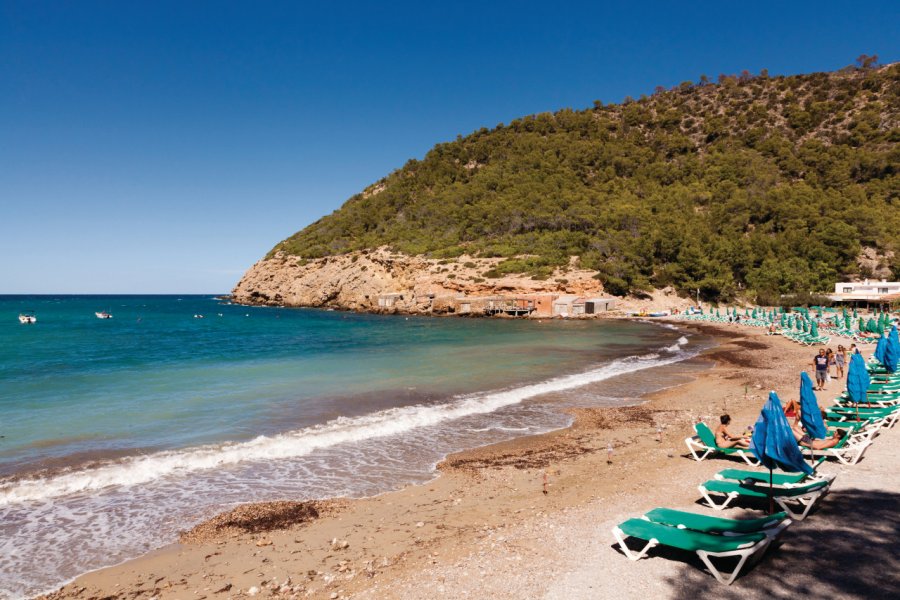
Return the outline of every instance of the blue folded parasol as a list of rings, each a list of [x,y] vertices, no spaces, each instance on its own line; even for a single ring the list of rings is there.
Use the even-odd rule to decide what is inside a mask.
[[[760,461],[767,468],[771,470],[777,468],[790,472],[803,472],[811,475],[814,471],[804,460],[796,439],[785,416],[779,399],[775,392],[771,391],[767,402],[764,406],[756,423],[750,445],[750,450]]]
[[[811,438],[824,439],[828,434],[827,429],[821,415],[821,411],[816,397],[813,390],[813,384],[809,376],[806,372],[801,372],[800,393],[801,421],[805,430]]]

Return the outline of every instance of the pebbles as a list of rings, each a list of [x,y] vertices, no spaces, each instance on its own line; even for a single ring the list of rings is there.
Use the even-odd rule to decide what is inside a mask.
[[[331,542],[331,546],[332,550],[346,550],[351,546],[347,540],[340,540],[334,537]]]

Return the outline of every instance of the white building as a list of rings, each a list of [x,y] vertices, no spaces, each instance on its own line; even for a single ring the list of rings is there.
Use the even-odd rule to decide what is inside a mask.
[[[379,308],[393,308],[397,302],[403,300],[403,295],[400,293],[388,293],[379,295],[378,300],[378,304]]]
[[[580,298],[576,295],[562,295],[552,302],[552,316],[569,317],[575,315],[574,304]],[[582,299],[581,309],[579,314],[583,314],[584,305]]]
[[[833,301],[838,302],[880,302],[884,300],[886,296],[900,294],[900,282],[889,282],[885,280],[876,281],[867,280],[860,282],[836,283],[834,293],[828,297]]]

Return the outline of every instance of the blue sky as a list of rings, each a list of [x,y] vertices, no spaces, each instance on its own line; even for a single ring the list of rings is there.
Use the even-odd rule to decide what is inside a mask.
[[[442,141],[527,114],[568,107],[587,108],[596,98],[610,103],[689,79],[766,68],[774,75],[838,69],[862,53],[877,53],[884,63],[900,59],[900,3],[756,2],[389,2],[377,3],[335,2],[8,2],[0,0],[0,293],[216,293],[229,291],[244,270],[282,239],[340,206],[348,197]]]

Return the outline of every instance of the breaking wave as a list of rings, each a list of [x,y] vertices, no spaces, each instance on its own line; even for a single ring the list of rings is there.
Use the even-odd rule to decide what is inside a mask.
[[[689,356],[682,350],[689,340],[682,336],[674,345],[660,350],[668,352],[665,357],[657,353],[623,358],[584,372],[553,378],[537,383],[505,390],[459,396],[444,404],[397,407],[354,418],[341,417],[323,424],[275,435],[261,436],[245,442],[210,445],[130,457],[90,467],[52,475],[0,482],[0,506],[99,490],[116,486],[139,486],[162,478],[183,477],[195,472],[221,468],[252,461],[268,461],[305,456],[314,451],[339,445],[404,434],[418,428],[432,426],[472,415],[485,414],[541,395],[580,387],[624,374],[677,362]]]

